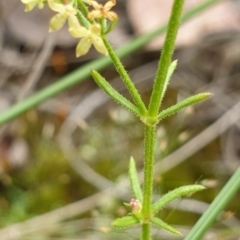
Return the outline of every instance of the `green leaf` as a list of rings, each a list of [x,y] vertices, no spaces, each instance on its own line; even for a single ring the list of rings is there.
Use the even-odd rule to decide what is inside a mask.
[[[129,169],[129,177],[131,185],[132,192],[134,197],[141,202],[142,202],[143,198],[143,196],[141,188],[138,177],[138,175],[135,162],[133,158],[133,157],[130,158]]]
[[[174,61],[170,64],[170,65],[168,69],[167,75],[164,83],[163,90],[162,98],[164,97],[165,93],[167,89],[167,87],[172,76],[177,66],[177,60],[176,60]],[[160,102],[162,102],[162,99],[161,100]]]
[[[160,228],[162,228],[172,233],[177,235],[181,235],[182,236],[181,232],[180,232],[166,223],[160,219],[155,217],[153,217],[150,221],[156,226]]]
[[[129,203],[125,202],[123,204],[127,209],[131,210],[131,207]]]
[[[154,214],[160,210],[170,202],[177,198],[188,195],[197,191],[199,191],[204,189],[206,188],[201,185],[188,185],[186,186],[182,186],[171,191],[166,194],[157,201],[152,205],[152,213]]]
[[[112,20],[104,34],[107,35],[109,33],[115,28],[118,21],[118,19],[115,19],[113,22]]]
[[[210,93],[201,93],[196,95],[195,95],[183,100],[175,105],[172,106],[162,111],[158,116],[158,121],[162,121],[161,120],[176,113],[182,109],[188,106],[192,105],[201,101],[205,100],[211,96],[213,95]]]
[[[131,111],[135,114],[139,116],[140,114],[137,107],[124,97],[111,86],[97,71],[93,70],[91,70],[91,74],[93,78],[100,88],[102,88],[107,95],[111,98],[115,100],[115,101]]]
[[[139,223],[139,220],[133,216],[124,216],[126,217],[118,218],[117,219],[113,221],[112,225],[114,226],[112,227],[119,228],[128,228]]]

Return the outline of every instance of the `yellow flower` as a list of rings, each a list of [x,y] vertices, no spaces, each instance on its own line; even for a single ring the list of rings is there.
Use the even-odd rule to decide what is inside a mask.
[[[93,46],[94,44],[95,49],[99,52],[105,55],[108,55],[108,52],[105,46],[101,37],[101,27],[100,25],[95,23],[95,24],[90,25],[89,29],[86,28],[82,26],[80,26],[79,22],[74,20],[75,19],[71,19],[71,26],[69,29],[70,34],[74,37],[77,38],[81,38],[76,48],[76,56],[79,57],[86,54],[89,50],[92,44]]]
[[[89,12],[88,17],[90,19],[103,18],[107,18],[111,21],[117,19],[117,14],[114,12],[109,10],[116,5],[116,0],[109,0],[104,6],[101,4],[99,4],[95,1],[93,1],[91,5],[92,5],[95,10],[91,10],[93,11]]]
[[[38,8],[41,9],[43,8],[44,4],[44,0],[21,0],[22,2],[22,3],[26,4],[25,11],[25,12],[29,12],[30,11],[37,5],[38,5]]]
[[[67,19],[70,27],[70,19],[75,19],[77,22],[77,18],[75,15],[77,14],[77,10],[73,7],[71,3],[65,5],[54,2],[54,0],[48,0],[49,7],[53,10],[53,11],[58,12],[50,21],[50,25],[49,32],[55,31],[61,29]]]

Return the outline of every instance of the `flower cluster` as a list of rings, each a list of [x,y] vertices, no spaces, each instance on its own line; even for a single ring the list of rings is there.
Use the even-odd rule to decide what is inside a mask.
[[[25,10],[27,12],[32,10],[36,5],[41,10],[46,2],[50,9],[57,13],[56,15],[51,18],[50,23],[49,32],[57,31],[62,28],[66,21],[68,24],[69,33],[76,38],[81,38],[76,48],[76,56],[78,57],[86,54],[89,50],[92,45],[94,46],[97,51],[105,55],[109,54],[108,53],[101,36],[103,33],[101,24],[101,20],[106,19],[113,21],[117,21],[117,14],[110,9],[116,5],[116,0],[108,0],[105,5],[100,4],[94,0],[80,0],[85,4],[92,6],[93,10],[88,13],[88,8],[86,8],[87,14],[82,13],[78,6],[77,0],[37,0],[20,0],[26,5]],[[81,22],[82,18],[84,18],[84,22]]]

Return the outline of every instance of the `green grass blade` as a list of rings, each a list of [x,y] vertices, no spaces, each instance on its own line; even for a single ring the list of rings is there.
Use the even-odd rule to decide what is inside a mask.
[[[91,70],[91,73],[93,78],[100,88],[102,88],[105,93],[111,98],[138,116],[140,116],[140,114],[137,107],[124,97],[111,86],[97,71],[93,70]]]
[[[201,217],[188,234],[184,239],[185,240],[199,240],[203,239],[203,236],[207,230],[215,220],[217,217],[225,207],[240,188],[240,167],[239,167],[217,196],[211,204],[209,208],[207,210]]]
[[[156,213],[164,207],[169,203],[175,199],[177,198],[191,194],[197,191],[199,191],[204,189],[206,188],[200,185],[188,185],[186,186],[182,186],[171,191],[166,194],[158,200],[152,205],[152,213],[154,214]]]
[[[195,95],[183,100],[180,102],[162,111],[158,116],[158,121],[160,121],[167,117],[171,116],[171,115],[175,114],[184,108],[188,107],[189,106],[197,103],[204,100],[208,99],[208,98],[213,95],[210,93],[202,93]]]
[[[129,165],[129,177],[131,185],[132,192],[134,197],[142,203],[143,199],[143,196],[140,184],[138,177],[138,175],[135,162],[133,158],[134,157],[131,157]]]

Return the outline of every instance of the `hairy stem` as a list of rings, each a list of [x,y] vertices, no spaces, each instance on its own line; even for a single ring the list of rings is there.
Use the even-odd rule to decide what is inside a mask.
[[[168,29],[162,53],[159,61],[158,68],[155,79],[152,93],[149,105],[148,112],[148,117],[153,118],[157,117],[165,89],[165,84],[169,67],[171,62],[171,58],[174,50],[174,46],[181,17],[182,9],[185,0],[174,0],[170,20],[169,19]],[[149,222],[152,216],[151,209],[152,196],[153,188],[153,179],[154,157],[154,151],[155,139],[156,127],[153,122],[153,125],[145,126],[145,136],[144,134],[145,142],[144,149],[145,153],[144,160],[144,175],[143,198],[143,204],[142,215],[143,219],[142,232],[142,240],[151,240],[151,227]]]
[[[169,21],[167,33],[162,51],[160,59],[158,66],[158,68],[154,82],[153,92],[152,93],[149,106],[149,116],[152,117],[156,116],[158,113],[161,102],[163,97],[164,91],[165,80],[166,80],[168,69],[171,62],[171,59],[173,54],[175,41],[177,34],[180,22],[182,10],[184,2],[184,0],[175,0],[172,9],[171,16]]]
[[[127,73],[125,69],[114,50],[109,42],[105,36],[103,36],[103,40],[105,45],[108,50],[109,55],[116,69],[121,77],[133,99],[135,103],[138,107],[139,111],[143,117],[145,114],[146,116],[147,110],[134,84]]]
[[[142,224],[142,240],[151,240],[151,227],[150,223],[145,223],[147,224]]]
[[[155,137],[156,127],[154,126],[145,126],[145,133],[144,140],[145,138],[144,149],[144,155],[145,153],[144,160],[144,176],[143,197],[143,205],[142,214],[144,223],[142,227],[142,236],[143,240],[149,240],[151,239],[150,234],[150,226],[149,221],[151,217],[151,204],[152,200],[153,184],[153,177],[154,157],[154,153]]]

